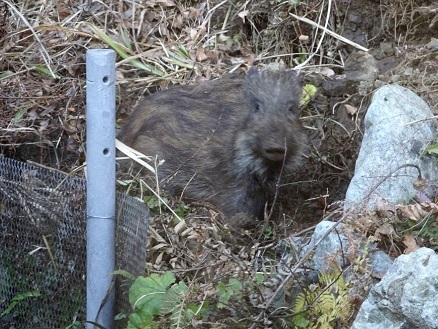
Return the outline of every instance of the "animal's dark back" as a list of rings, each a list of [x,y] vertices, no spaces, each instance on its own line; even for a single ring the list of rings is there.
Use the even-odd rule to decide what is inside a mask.
[[[211,170],[216,166],[213,158],[205,162],[210,153],[215,158],[222,157],[231,150],[234,133],[242,122],[242,118],[247,115],[248,107],[242,104],[241,91],[243,80],[230,78],[205,82],[196,86],[180,88],[176,87],[145,97],[128,119],[118,137],[127,144],[147,155],[155,156],[164,159],[167,163],[165,171],[170,172],[190,160],[195,167],[200,157],[205,169],[210,166]],[[193,171],[186,165],[185,170]]]

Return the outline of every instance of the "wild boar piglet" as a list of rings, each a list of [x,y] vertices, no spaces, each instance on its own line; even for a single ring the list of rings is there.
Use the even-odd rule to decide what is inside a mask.
[[[295,71],[266,69],[262,71],[252,68],[244,78],[229,76],[192,86],[174,87],[145,97],[139,104],[127,120],[118,138],[123,142],[146,155],[155,156],[166,161],[158,169],[158,175],[163,188],[173,194],[187,199],[211,203],[219,208],[230,221],[247,219],[262,218],[265,205],[273,195],[279,175],[286,175],[294,172],[301,159],[306,142],[306,136],[299,119],[299,103],[302,91],[301,80]],[[233,222],[237,225],[247,225],[248,223]]]

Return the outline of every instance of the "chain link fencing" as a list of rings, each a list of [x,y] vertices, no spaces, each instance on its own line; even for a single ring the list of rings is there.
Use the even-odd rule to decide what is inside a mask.
[[[65,328],[78,320],[85,321],[86,295],[86,182],[83,178],[71,176],[64,173],[13,160],[0,156],[0,328]],[[122,269],[136,276],[143,275],[146,257],[146,242],[149,213],[145,205],[131,197],[118,192],[116,214],[116,269]],[[116,302],[117,312],[129,313],[128,293],[129,285],[117,276],[116,283]]]

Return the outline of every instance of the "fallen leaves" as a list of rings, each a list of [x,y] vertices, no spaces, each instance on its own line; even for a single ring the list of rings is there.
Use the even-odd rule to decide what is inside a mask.
[[[376,209],[375,213],[379,219],[375,219],[373,222],[384,220],[374,230],[373,236],[376,241],[380,241],[389,240],[392,244],[401,240],[405,247],[403,252],[407,254],[416,250],[427,241],[433,245],[437,243],[438,235],[434,232],[438,232],[438,205],[433,202],[424,202],[406,205],[397,204],[397,205],[391,203],[386,200],[379,200],[376,204]]]
[[[420,246],[415,238],[411,235],[406,235],[403,240],[404,245],[405,243],[406,249],[404,250],[404,254],[409,254],[415,251],[420,248]]]
[[[430,202],[431,203],[422,203],[410,205],[402,206],[398,207],[399,216],[404,219],[410,220],[415,222],[419,222],[430,216],[437,217],[438,211],[438,205],[434,203]]]

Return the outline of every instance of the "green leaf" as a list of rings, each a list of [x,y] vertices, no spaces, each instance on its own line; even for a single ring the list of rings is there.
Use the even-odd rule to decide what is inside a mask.
[[[130,315],[128,324],[127,329],[142,329],[157,328],[157,325],[153,323],[153,316],[149,313],[139,311],[141,312],[137,312]]]
[[[135,281],[136,277],[129,272],[124,270],[120,270],[122,269],[118,270],[117,270],[111,273],[111,275],[120,275],[130,280]]]
[[[60,79],[61,78],[60,76],[55,74],[56,75],[52,75],[52,72],[45,67],[39,65],[35,65],[37,66],[34,66],[36,70],[44,74],[54,78],[56,79]]]
[[[117,321],[122,320],[128,317],[127,316],[125,313],[117,313],[119,314],[115,315],[114,319]]]
[[[182,295],[187,292],[187,287],[185,283],[186,282],[180,281],[179,283],[172,286],[169,290],[169,292],[173,293],[178,295],[178,297]]]
[[[429,146],[423,151],[426,152],[431,153],[438,154],[438,144],[434,144]]]
[[[158,198],[153,195],[149,195],[144,197],[144,201],[148,208],[153,211],[155,212],[159,212],[160,209],[162,204]],[[164,201],[167,201],[165,198]]]
[[[305,315],[303,314],[299,314],[293,318],[293,323],[299,328],[308,328],[310,321],[306,319]]]
[[[192,69],[194,68],[194,64],[190,57],[190,56],[186,49],[182,46],[175,50],[177,51],[166,50],[166,52],[167,56],[162,58],[162,59],[168,63],[182,67]]]
[[[0,73],[0,79],[4,78],[13,74],[13,72],[11,71],[4,71]]]
[[[86,327],[79,321],[74,321],[74,322],[66,327],[64,328],[67,329],[83,329]]]
[[[257,285],[261,285],[263,283],[265,279],[265,275],[263,273],[259,272],[256,275],[256,283]]]
[[[130,288],[129,297],[130,302],[134,310],[139,309],[146,309],[151,315],[159,315],[164,303],[168,298],[167,289],[171,284],[175,282],[175,276],[170,272],[166,272],[162,275],[152,274],[148,277],[138,277]]]
[[[233,296],[238,298],[240,296],[240,292],[242,288],[242,283],[238,280],[234,278],[231,278],[228,283],[228,284],[221,282],[217,285],[216,289],[220,294],[218,307],[223,308],[227,306],[230,298]]]
[[[186,213],[190,212],[190,208],[187,206],[182,202],[181,202],[175,210],[174,210],[177,215],[181,218],[183,218]]]
[[[91,324],[95,327],[101,329],[106,329],[105,327],[95,322],[91,321],[87,321],[84,323],[87,323]]]
[[[120,36],[123,42],[127,48],[131,51],[133,50],[130,40],[129,35],[128,36],[124,28],[121,28],[120,31]]]
[[[98,37],[115,51],[119,54],[118,55],[124,59],[128,59],[128,61],[131,65],[135,67],[143,70],[149,73],[159,76],[164,76],[166,72],[163,70],[157,69],[156,67],[145,64],[140,61],[136,59],[129,59],[130,57],[134,57],[129,54],[130,49],[121,44],[114,40],[97,27],[90,23],[89,27]]]
[[[302,94],[300,102],[301,107],[302,106],[307,106],[311,99],[315,94],[317,90],[317,89],[314,85],[310,84],[306,84],[303,88]]]
[[[15,114],[14,118],[14,122],[17,123],[19,122],[27,111],[26,109],[22,109],[20,110]]]
[[[11,299],[11,302],[7,308],[0,314],[0,318],[10,313],[11,311],[19,302],[31,297],[37,297],[41,296],[40,292],[37,290],[33,290],[35,291],[28,292],[15,296]]]

